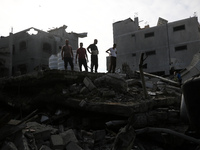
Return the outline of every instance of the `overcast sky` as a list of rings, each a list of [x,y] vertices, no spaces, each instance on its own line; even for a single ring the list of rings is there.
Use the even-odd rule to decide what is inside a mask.
[[[198,17],[198,21],[200,22],[200,0],[128,0],[0,0],[0,36],[8,36],[11,31],[11,28],[13,28],[13,33],[16,33],[28,28],[33,27],[44,31],[65,25],[69,27],[65,30],[68,32],[72,32],[80,33],[87,32],[88,36],[85,38],[80,38],[79,42],[83,42],[85,48],[92,43],[95,38],[98,39],[98,47],[100,52],[99,57],[99,72],[106,72],[106,56],[108,56],[105,52],[108,48],[112,47],[113,43],[113,33],[112,24],[117,21],[124,20],[131,17],[134,21],[134,17],[138,17],[140,22],[140,27],[143,27],[148,24],[152,27],[156,25],[159,17],[168,20],[168,22],[173,22],[179,20],[188,18],[194,16],[194,15]]]

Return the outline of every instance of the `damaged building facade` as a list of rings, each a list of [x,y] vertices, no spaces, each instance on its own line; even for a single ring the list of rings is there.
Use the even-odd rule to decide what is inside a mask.
[[[197,17],[193,17],[169,23],[166,19],[159,18],[157,26],[153,27],[146,26],[142,30],[139,26],[139,22],[137,16],[134,21],[130,18],[125,20],[113,23],[113,30],[114,42],[117,43],[118,54],[117,63],[117,68],[123,71],[123,65],[125,64],[129,66],[131,70],[139,70],[139,65],[141,54],[144,53],[146,58],[143,64],[147,64],[143,71],[153,73],[160,75],[168,75],[175,70],[181,70],[186,68],[191,62],[193,58],[194,54],[198,53],[200,49],[200,26],[198,22]]]
[[[14,34],[12,33],[11,32],[9,36],[0,38],[0,72],[1,72],[0,76],[2,77],[6,76],[10,76],[18,74],[18,73],[23,74],[29,73],[40,68],[48,68],[49,62],[49,57],[54,54],[56,54],[55,55],[61,51],[61,46],[65,44],[65,39],[69,39],[71,45],[73,49],[77,49],[78,47],[78,38],[82,38],[87,36],[87,33],[80,33],[80,34],[72,32],[67,34],[66,30],[67,26],[65,25],[64,25],[60,27],[50,30],[47,32],[40,30],[37,29],[32,27],[30,28]]]

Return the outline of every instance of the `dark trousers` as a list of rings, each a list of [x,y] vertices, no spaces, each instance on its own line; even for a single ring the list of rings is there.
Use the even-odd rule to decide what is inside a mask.
[[[65,70],[67,70],[68,62],[70,64],[72,72],[74,69],[73,58],[69,57],[64,57],[64,62]]]
[[[108,72],[111,72],[111,70],[113,74],[115,72],[116,64],[116,57],[111,56],[110,59],[111,63],[110,64],[110,68]]]
[[[79,68],[82,73],[82,64],[84,67],[86,72],[88,72],[87,64],[86,59],[79,59]]]
[[[98,66],[98,55],[91,55],[91,72],[93,72],[93,68],[95,65],[95,72],[97,72]]]

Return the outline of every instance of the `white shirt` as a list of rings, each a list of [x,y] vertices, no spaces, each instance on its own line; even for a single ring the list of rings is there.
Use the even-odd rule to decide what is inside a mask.
[[[115,47],[114,49],[112,48],[108,49],[110,50],[110,56],[117,57],[117,53],[116,55],[117,49]]]

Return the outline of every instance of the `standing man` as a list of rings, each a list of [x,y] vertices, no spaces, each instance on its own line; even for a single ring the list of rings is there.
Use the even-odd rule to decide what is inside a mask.
[[[113,43],[113,47],[105,51],[110,54],[110,67],[108,72],[110,73],[112,70],[112,73],[115,73],[116,63],[117,51],[116,46],[118,45],[114,44]]]
[[[97,72],[98,66],[98,49],[96,45],[98,43],[97,39],[95,39],[93,44],[91,44],[87,47],[87,51],[91,54],[91,72],[93,72],[93,68],[95,65],[95,72]]]
[[[69,40],[64,41],[67,43],[62,47],[61,56],[63,61],[64,60],[65,71],[66,69],[67,71],[68,62],[70,64],[72,72],[74,70],[73,57],[72,47],[69,45]]]
[[[82,64],[84,67],[86,72],[88,72],[87,64],[88,60],[88,58],[87,53],[85,48],[83,48],[83,43],[80,43],[80,48],[77,49],[76,57],[76,61],[75,61],[77,65],[77,57],[78,59],[80,72],[82,72]]]

